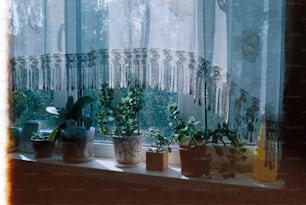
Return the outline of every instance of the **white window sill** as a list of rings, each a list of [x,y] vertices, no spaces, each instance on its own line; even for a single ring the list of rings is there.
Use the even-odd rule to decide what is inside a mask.
[[[281,190],[284,186],[284,182],[281,180],[271,183],[258,182],[253,178],[251,173],[237,173],[235,178],[226,179],[215,177],[207,178],[209,177],[202,177],[190,178],[182,176],[180,167],[175,165],[170,165],[167,171],[163,172],[147,171],[145,165],[144,161],[141,166],[134,168],[119,168],[115,166],[114,159],[96,157],[90,162],[76,164],[64,163],[61,155],[55,154],[51,158],[45,159],[35,159],[34,154],[30,153],[17,152],[10,154],[11,159],[31,162],[70,167],[88,168],[90,171],[105,173],[111,178],[113,173],[115,179],[119,175],[124,176],[119,179],[121,180],[124,178],[127,182],[134,183],[148,183],[154,186],[168,186],[173,188],[174,185],[167,183],[167,179],[172,179],[171,183],[175,183],[176,188],[186,189],[191,187],[198,191],[208,189],[210,190],[215,188],[216,190],[220,189],[220,184],[223,189],[227,188],[232,190],[244,188],[249,191],[259,190]],[[192,185],[187,187],[185,182],[186,182]],[[101,175],[98,173],[97,177]]]

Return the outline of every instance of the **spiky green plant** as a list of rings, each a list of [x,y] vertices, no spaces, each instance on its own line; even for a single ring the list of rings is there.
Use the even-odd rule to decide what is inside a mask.
[[[66,102],[66,104],[65,108],[58,109],[54,106],[50,106],[46,107],[46,111],[51,114],[55,116],[56,118],[60,119],[60,121],[59,125],[55,127],[49,136],[49,140],[52,141],[57,141],[59,138],[60,134],[60,130],[66,127],[66,120],[72,119],[79,123],[84,122],[84,125],[86,129],[90,128],[92,124],[92,118],[89,116],[82,113],[83,109],[94,101],[90,96],[84,96],[80,98],[75,102],[73,96],[69,96]]]

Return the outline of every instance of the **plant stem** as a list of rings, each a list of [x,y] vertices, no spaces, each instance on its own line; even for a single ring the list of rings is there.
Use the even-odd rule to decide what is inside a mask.
[[[138,116],[138,134],[140,134],[140,112],[137,112]]]
[[[117,88],[114,88],[114,112],[113,110],[114,114],[116,127],[118,127],[118,104],[119,92]],[[117,130],[115,130],[115,132],[119,131]],[[114,133],[116,134],[118,133]]]

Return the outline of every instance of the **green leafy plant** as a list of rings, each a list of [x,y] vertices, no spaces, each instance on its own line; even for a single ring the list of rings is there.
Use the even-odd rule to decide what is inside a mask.
[[[228,149],[230,154],[226,155],[229,161],[229,165],[230,165],[228,168],[232,174],[233,173],[236,171],[236,163],[238,162],[242,162],[246,160],[247,159],[247,155],[246,157],[245,154],[247,150],[245,147],[246,143],[241,141],[242,140],[237,139],[232,142],[230,147]]]
[[[31,139],[32,140],[38,140],[45,141],[49,141],[49,137],[48,136],[44,136],[40,133],[36,132],[32,134]]]
[[[245,147],[246,143],[241,141],[242,140],[234,140],[229,148],[229,150],[230,154],[226,156],[229,160],[232,167],[234,167],[236,162],[243,161],[244,161],[248,158],[244,155],[246,153],[247,149]]]
[[[180,112],[178,107],[175,103],[173,104],[169,104],[167,107],[167,113],[170,127],[172,127],[174,132],[173,137],[174,141],[181,145],[187,146],[191,148],[194,148],[198,146],[204,146],[207,144],[208,136],[198,127],[199,121],[195,121],[197,120],[192,116],[187,120],[183,120],[180,115]]]
[[[236,163],[240,161],[244,161],[248,158],[244,155],[247,150],[244,146],[245,146],[245,142],[243,142],[239,140],[236,141],[230,145],[232,146],[228,147],[229,152],[226,156],[229,162],[230,163],[224,163],[222,167],[219,171],[219,175],[220,173],[224,178],[235,177],[235,172],[237,171],[236,167]]]
[[[149,150],[156,152],[162,152],[168,150],[166,151],[171,152],[171,148],[170,146],[172,141],[171,139],[161,135],[160,131],[155,129],[150,129],[148,133],[147,131],[147,135],[153,138],[154,140],[154,141],[152,146],[154,147]]]
[[[115,135],[130,136],[134,134],[136,130],[140,133],[140,112],[144,106],[144,102],[143,91],[137,84],[133,86],[129,84],[127,92],[127,95],[122,97],[117,94],[115,96],[115,90],[112,88],[110,88],[108,82],[104,82],[100,90],[99,97],[99,102],[100,108],[97,114],[96,119],[96,123],[98,127],[98,132],[102,133],[106,135]]]
[[[212,130],[207,130],[207,134],[208,134],[211,140],[210,142],[214,144],[222,143],[224,146],[225,147],[226,147],[226,143],[225,138],[227,138],[227,141],[231,142],[231,144],[238,140],[238,138],[235,130],[234,129],[230,129],[228,123],[221,123],[223,124],[218,123],[216,129]]]
[[[222,143],[227,149],[227,146],[228,142],[231,146],[231,148],[237,148],[240,146],[244,146],[245,144],[238,138],[237,133],[234,129],[230,129],[228,123],[221,123],[223,124],[218,123],[216,129],[207,131],[207,135],[210,137],[211,141],[208,142],[210,143],[217,144]],[[219,152],[217,154],[221,155],[224,153],[220,152],[219,154]]]
[[[218,123],[216,128],[212,130],[203,130],[197,126],[200,121],[196,121],[194,117],[191,117],[187,120],[183,120],[180,116],[180,112],[176,104],[168,104],[167,110],[169,125],[174,128],[174,132],[173,137],[178,144],[186,146],[190,148],[195,148],[199,146],[205,146],[210,148],[214,148],[217,155],[222,156],[228,159],[228,163],[223,164],[223,166],[219,172],[224,178],[233,177],[235,176],[235,166],[236,162],[243,161],[248,158],[244,155],[247,150],[245,147],[246,143],[243,142],[238,138],[235,130],[230,128],[228,123]],[[218,146],[208,146],[208,144],[217,145],[222,144],[225,149],[227,149],[229,154],[224,154],[222,147]]]
[[[169,104],[167,107],[167,112],[168,116],[169,124],[173,129],[173,136],[174,142],[179,143],[179,148],[181,167],[181,171],[184,176],[191,177],[206,175],[206,176],[210,175],[210,171],[211,167],[210,163],[212,158],[207,145],[208,135],[198,126],[199,122],[192,116],[187,120],[181,118],[179,109],[176,104]]]
[[[234,129],[230,129],[228,124],[226,123],[221,123],[223,124],[218,123],[216,129],[212,130],[208,130],[207,133],[211,140],[210,142],[214,144],[217,144],[222,143],[224,146],[229,152],[229,154],[224,155],[222,147],[214,147],[216,152],[219,156],[223,156],[227,158],[229,162],[230,163],[224,163],[222,169],[218,172],[222,173],[223,177],[227,178],[228,177],[234,177],[235,175],[235,166],[236,162],[240,161],[244,161],[248,158],[244,155],[247,150],[245,147],[246,143],[241,141],[237,136],[236,132]],[[227,146],[227,141],[230,145],[231,146]]]
[[[83,122],[86,129],[90,128],[92,124],[92,118],[89,116],[82,113],[83,109],[95,100],[89,96],[84,96],[80,98],[75,102],[73,96],[69,96],[66,102],[66,104],[65,108],[58,109],[53,106],[50,106],[46,107],[46,111],[51,114],[53,115],[61,121],[58,126],[55,127],[49,136],[49,140],[52,141],[57,141],[59,138],[60,134],[60,130],[66,127],[66,121],[70,119],[80,123]]]
[[[10,93],[9,97],[10,108],[9,113],[10,121],[12,125],[18,127],[22,127],[26,121],[31,120],[48,120],[50,116],[46,113],[44,108],[50,103],[51,99],[51,92],[49,91],[38,91],[24,90],[22,91],[14,91]]]

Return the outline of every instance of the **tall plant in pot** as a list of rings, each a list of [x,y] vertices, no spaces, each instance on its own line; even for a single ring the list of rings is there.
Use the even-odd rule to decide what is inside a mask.
[[[69,96],[67,100],[65,108],[58,109],[52,106],[47,107],[45,110],[59,119],[59,125],[55,127],[51,134],[49,136],[49,140],[51,140],[58,144],[59,140],[62,140],[63,150],[63,160],[66,162],[76,163],[89,161],[93,159],[93,145],[95,129],[91,127],[92,123],[92,118],[89,116],[82,113],[83,109],[94,101],[90,96],[84,96],[80,98],[75,102],[73,97]]]
[[[117,166],[122,167],[134,167],[140,165],[141,161],[141,149],[142,135],[140,132],[140,112],[144,106],[143,90],[137,83],[133,85],[129,83],[126,95],[123,96],[118,93],[118,89],[110,88],[108,82],[104,82],[100,90],[99,97],[99,102],[100,108],[96,117],[96,124],[98,128],[98,132],[112,137],[113,141]]]
[[[202,130],[198,126],[199,121],[196,121],[195,117],[190,117],[187,121],[181,118],[179,109],[176,104],[169,104],[167,107],[167,111],[169,123],[170,126],[174,128],[174,132],[173,137],[174,141],[179,144],[179,149],[181,165],[181,170],[183,175],[189,177],[195,177],[210,174],[210,166],[211,156],[206,146],[208,139],[208,135]]]

